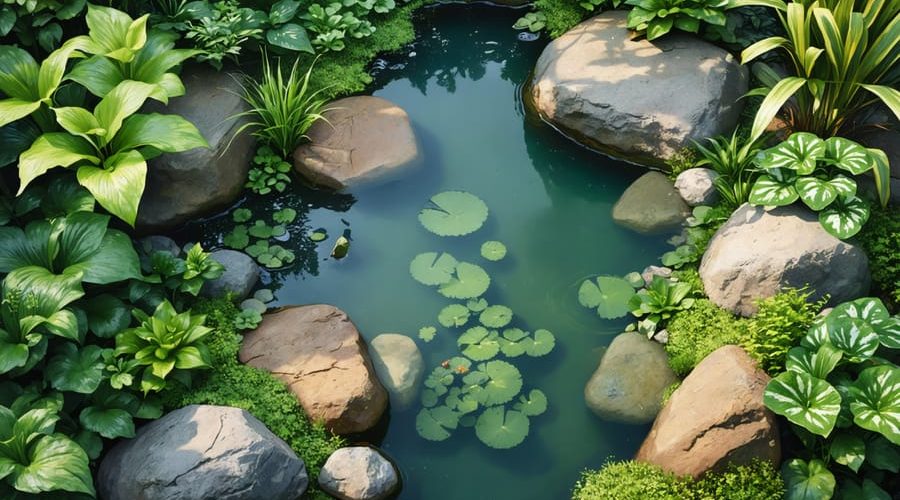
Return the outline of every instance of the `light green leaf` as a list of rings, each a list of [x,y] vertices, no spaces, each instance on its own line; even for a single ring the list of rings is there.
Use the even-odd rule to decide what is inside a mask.
[[[801,459],[796,458],[785,462],[782,466],[782,477],[785,482],[786,492],[785,496],[786,500],[817,500],[830,499],[834,493],[835,478],[821,460],[813,460],[808,463]]]
[[[864,84],[859,85],[878,97],[893,113],[897,119],[900,119],[900,93],[897,89],[882,85]]]
[[[462,353],[473,360],[478,361],[484,361],[492,358],[497,355],[500,350],[500,346],[496,334],[490,334],[488,330],[481,326],[476,326],[469,329],[458,338],[457,343]]]
[[[850,388],[851,399],[850,408],[854,416],[854,423],[863,428],[881,434],[894,444],[900,446],[900,368],[895,366],[884,365],[867,368],[861,372],[857,380]]]
[[[840,408],[841,396],[828,382],[814,377],[806,373],[800,373],[793,371],[788,371],[778,375],[769,382],[764,392],[764,404],[774,412],[785,417],[793,423],[815,434],[826,437],[830,434],[835,425]]]
[[[438,322],[445,327],[460,327],[465,325],[468,321],[470,314],[468,308],[460,304],[452,304],[443,308],[438,315]]]
[[[466,305],[469,310],[473,312],[480,312],[488,307],[487,301],[483,298],[479,298],[475,299],[471,299],[467,301]]]
[[[439,292],[446,297],[453,299],[466,299],[477,298],[486,292],[490,284],[490,278],[484,270],[479,266],[465,262],[459,262],[456,267],[455,276],[445,283],[440,286]]]
[[[447,253],[428,252],[417,255],[410,264],[410,273],[415,280],[423,284],[431,286],[447,284],[451,281],[458,262],[453,256]]]
[[[418,217],[421,224],[429,231],[440,236],[460,236],[474,232],[482,226],[488,215],[488,208],[482,200],[470,193],[459,191],[447,191],[434,195],[430,200],[431,204],[420,211]]]
[[[770,175],[761,175],[754,184],[751,190],[748,200],[752,205],[775,206],[785,206],[794,203],[800,196],[795,185],[796,177],[787,171],[770,171]]]
[[[483,389],[478,397],[480,403],[486,406],[492,406],[506,403],[510,401],[518,394],[522,387],[522,381],[521,374],[517,368],[511,364],[507,362],[499,360],[492,360],[478,366],[478,372],[486,376],[486,382],[479,384]]]
[[[154,85],[136,81],[125,80],[114,87],[95,107],[94,114],[100,126],[107,131],[103,145],[110,143],[119,131],[124,119],[137,112],[156,89]]]
[[[430,342],[434,337],[437,331],[436,327],[430,326],[420,328],[418,334],[419,338],[426,342]]]
[[[520,411],[525,415],[529,417],[539,416],[547,410],[548,406],[548,401],[546,395],[541,391],[537,389],[532,389],[529,393],[527,397],[523,395],[519,397],[519,402],[514,405],[514,409]]]
[[[543,329],[539,329],[534,332],[534,337],[532,342],[526,344],[526,353],[532,357],[539,357],[550,353],[555,346],[555,337],[550,331]]]
[[[42,103],[35,101],[27,101],[15,98],[9,98],[0,100],[0,126],[4,126],[31,114],[39,108]]]
[[[819,211],[823,209],[833,202],[838,196],[838,192],[829,182],[813,177],[802,177],[796,180],[795,187],[801,200],[811,209],[815,211]]]
[[[169,153],[186,151],[197,148],[207,148],[208,144],[194,125],[178,115],[146,114],[135,114],[125,120],[118,134],[112,142],[112,150],[117,151],[123,151],[148,146],[160,151]]]
[[[101,206],[130,225],[134,226],[141,197],[145,188],[147,165],[145,160],[138,151],[133,150],[116,155],[106,161],[103,168],[99,168],[92,166],[83,166],[78,169],[77,176],[79,183],[88,189]]]
[[[81,493],[96,496],[86,453],[78,444],[62,434],[55,434],[40,437],[29,451],[29,463],[19,471],[13,485],[17,490],[29,493],[38,493],[59,490]]]
[[[820,379],[825,379],[830,372],[837,366],[844,352],[837,349],[830,344],[826,343],[819,347],[817,351],[810,350],[804,347],[796,347],[792,348],[788,351],[785,365],[787,370],[802,373],[806,373]]]
[[[490,261],[500,261],[507,255],[507,249],[505,245],[498,241],[488,241],[483,243],[480,250],[482,257]]]
[[[111,59],[98,55],[83,60],[77,63],[70,72],[66,75],[66,79],[76,82],[84,87],[92,94],[99,97],[105,96],[117,85],[126,79],[119,66]]]
[[[860,231],[867,220],[870,214],[869,208],[865,202],[859,198],[855,197],[839,197],[830,205],[824,210],[819,213],[819,220],[824,229],[830,234],[840,239],[846,239],[851,237]]]
[[[867,150],[858,144],[842,137],[831,137],[825,140],[826,149],[825,152],[825,159],[827,163],[842,169],[854,175],[859,175],[873,168],[874,163]]]
[[[485,326],[489,328],[500,328],[504,327],[510,323],[514,314],[511,309],[502,305],[492,305],[483,310],[479,317],[479,321]]]
[[[515,447],[523,441],[529,432],[529,419],[521,412],[513,410],[507,410],[501,406],[496,406],[485,410],[478,418],[475,427],[476,435],[478,439],[488,446],[498,449],[507,449]]]
[[[613,276],[598,276],[596,282],[589,280],[584,281],[580,287],[578,294],[579,302],[583,307],[596,308],[598,316],[607,319],[615,319],[626,315],[629,311],[628,302],[635,294],[635,290],[627,280]]]
[[[456,429],[456,423],[451,427],[445,424],[452,422],[446,411],[441,410],[436,413],[433,411],[437,408],[423,408],[418,413],[416,419],[416,430],[421,437],[430,441],[443,441],[450,437],[450,432],[446,429]],[[453,411],[445,407],[437,407],[444,408],[449,411]]]
[[[757,162],[760,167],[767,170],[776,168],[793,170],[799,175],[811,175],[815,169],[817,161],[825,156],[826,150],[826,142],[811,133],[799,132],[793,134],[786,140],[774,147],[762,152]]]
[[[58,167],[68,167],[80,162],[85,161],[95,165],[100,162],[92,145],[82,138],[61,132],[42,134],[20,157],[19,166],[20,189],[17,194],[20,195],[31,182],[51,169]]]

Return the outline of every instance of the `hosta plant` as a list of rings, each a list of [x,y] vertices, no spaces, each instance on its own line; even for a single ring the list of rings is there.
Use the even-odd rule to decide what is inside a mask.
[[[730,0],[626,0],[624,4],[634,6],[627,16],[627,27],[647,37],[648,40],[653,40],[667,34],[673,29],[694,33],[698,33],[703,23],[718,26],[725,26],[726,22],[725,10],[731,7]]]
[[[86,0],[3,0],[0,4],[0,37],[4,37],[12,33],[20,44],[29,47],[36,45],[46,52],[50,52],[57,48],[63,34],[63,29],[59,22],[73,19],[83,11],[86,4]]]
[[[881,150],[867,149],[848,139],[833,137],[823,140],[810,133],[801,132],[792,134],[788,139],[772,148],[766,150],[757,156],[756,163],[765,172],[756,181],[750,191],[749,200],[752,205],[783,206],[792,204],[799,199],[812,210],[819,212],[819,220],[825,230],[839,238],[848,238],[859,232],[869,216],[869,207],[857,194],[857,184],[852,177],[871,171],[874,175],[881,200],[885,204],[889,196],[889,169],[887,157]]]
[[[865,498],[889,498],[876,482],[887,473],[897,473],[900,456],[900,368],[892,362],[900,348],[900,317],[891,317],[879,299],[865,298],[838,305],[827,317],[818,319],[798,345],[788,352],[785,371],[772,379],[765,389],[764,400],[767,407],[788,420],[807,448],[806,455],[784,463],[783,474],[788,490],[787,499],[830,498],[835,492],[836,477],[843,491],[867,491]]]

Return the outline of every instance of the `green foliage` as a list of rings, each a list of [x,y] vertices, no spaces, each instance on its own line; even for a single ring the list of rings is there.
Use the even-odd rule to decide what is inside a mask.
[[[698,299],[692,308],[675,314],[666,326],[669,336],[665,348],[669,358],[669,363],[675,373],[681,376],[687,375],[702,359],[723,345],[740,344],[746,334],[749,320],[737,318],[727,311],[717,306],[707,299]]]
[[[739,135],[737,129],[730,138],[721,136],[708,139],[708,146],[697,144],[696,146],[702,157],[696,166],[703,166],[713,169],[719,176],[714,180],[714,185],[720,196],[721,203],[733,210],[748,200],[751,187],[759,175],[753,167],[753,161],[759,151],[759,141],[751,141]]]
[[[154,309],[164,300],[168,300],[180,309],[192,299],[198,296],[204,282],[219,278],[225,271],[223,266],[212,258],[210,253],[204,251],[199,244],[194,244],[183,258],[165,250],[156,250],[148,253],[147,249],[142,249],[141,258],[142,271],[147,275],[141,280],[130,281],[129,298],[134,302],[138,302],[147,309]],[[160,285],[154,288],[151,284]]]
[[[292,169],[291,165],[282,158],[274,153],[271,148],[267,146],[263,146],[258,149],[253,159],[253,165],[248,174],[248,180],[244,187],[250,188],[254,192],[261,195],[270,194],[272,191],[283,192],[291,181],[289,174]]]
[[[747,324],[747,328],[741,340],[741,344],[753,358],[758,361],[760,368],[773,375],[783,371],[788,350],[795,345],[806,333],[825,304],[825,299],[818,302],[808,302],[812,292],[805,289],[786,289],[772,297],[763,299],[758,302],[758,312]]]
[[[751,137],[758,138],[776,115],[783,111],[791,131],[807,131],[823,137],[840,135],[856,126],[855,119],[880,100],[900,118],[900,93],[897,89],[900,75],[895,69],[900,47],[900,24],[895,3],[889,2],[842,0],[827,0],[820,2],[784,2],[780,0],[738,0],[737,5],[761,5],[775,9],[787,35],[766,38],[745,49],[741,55],[744,64],[777,48],[789,57],[791,75],[780,80],[770,69],[763,87],[752,92],[765,97],[753,122]]]
[[[868,257],[873,283],[887,303],[892,306],[895,313],[900,307],[900,250],[900,211],[888,208],[876,208],[871,211],[870,217],[863,229],[857,236],[857,240],[864,249]]]
[[[430,204],[419,211],[418,218],[421,224],[429,231],[440,236],[462,236],[476,231],[481,228],[488,216],[488,208],[482,200],[471,193],[460,191],[446,191],[433,195],[429,201]]]
[[[313,69],[312,64],[304,74],[300,73],[299,59],[295,60],[286,77],[282,69],[281,62],[276,61],[274,70],[267,56],[263,61],[261,80],[257,81],[247,78],[242,84],[242,96],[251,109],[237,116],[253,117],[251,121],[240,128],[239,131],[249,128],[257,139],[274,150],[283,158],[288,158],[299,144],[308,139],[306,133],[315,122],[322,118],[323,107],[326,101],[321,89],[313,91],[309,84],[310,77]]]
[[[577,2],[572,0],[536,0],[534,3],[534,8],[545,16],[545,20],[546,28],[551,37],[555,38],[560,36],[569,30],[580,22],[588,15],[589,11]]]
[[[697,166],[698,159],[695,150],[687,147],[683,147],[675,152],[672,156],[665,161],[665,162],[669,169],[668,176],[673,182],[677,178],[679,174]]]
[[[310,485],[317,485],[315,480],[328,455],[344,444],[341,439],[326,432],[322,426],[310,422],[304,414],[295,397],[285,385],[267,372],[238,363],[237,356],[242,338],[233,327],[240,310],[226,298],[212,300],[204,300],[196,303],[196,311],[207,315],[207,324],[214,330],[207,336],[212,369],[208,371],[205,377],[196,380],[192,388],[174,387],[164,393],[164,402],[167,409],[175,409],[191,404],[209,404],[230,406],[245,409],[265,424],[267,428],[286,442],[304,461],[311,477]]]
[[[625,316],[629,311],[629,302],[635,295],[635,286],[626,279],[613,276],[599,276],[593,280],[585,280],[579,288],[578,295],[579,302],[582,306],[596,310],[599,317],[607,319],[613,319]]]
[[[728,205],[723,203],[715,207],[699,206],[693,208],[692,215],[687,218],[686,223],[687,227],[683,231],[683,239],[677,239],[682,243],[677,245],[675,249],[664,253],[660,259],[663,265],[675,269],[679,269],[685,266],[693,265],[701,260],[710,241],[719,227],[726,222],[732,210]]]
[[[269,239],[280,238],[288,234],[287,224],[293,223],[297,215],[295,210],[288,208],[276,211],[272,215],[272,221],[275,225],[268,225],[264,219],[256,219],[252,225],[238,224],[227,234],[223,238],[223,242],[226,246],[238,250],[242,250],[262,265],[270,269],[279,269],[290,265],[297,259],[294,252],[278,244],[272,244]],[[240,223],[249,221],[253,218],[253,214],[249,209],[239,208],[232,213],[233,220]]]
[[[515,22],[512,28],[519,30],[526,30],[534,33],[538,33],[546,27],[547,19],[545,14],[540,11],[535,12],[529,12]]]
[[[654,276],[652,282],[644,288],[638,291],[629,301],[628,305],[631,313],[637,318],[643,318],[639,321],[648,331],[648,336],[652,336],[657,325],[668,320],[676,312],[689,309],[693,306],[695,299],[691,297],[693,290],[690,284],[672,281],[658,276]]]
[[[507,250],[506,246],[502,242],[496,241],[488,241],[482,244],[480,252],[482,257],[490,261],[500,261],[506,256]]]
[[[662,36],[674,29],[694,33],[699,33],[702,23],[716,26],[725,27],[726,21],[725,10],[731,7],[731,3],[727,0],[626,0],[624,4],[633,6],[627,17],[627,27],[647,37],[650,41]]]
[[[785,486],[777,470],[770,462],[756,460],[748,465],[736,466],[732,465],[723,472],[707,474],[691,485],[692,493],[690,498],[698,500],[746,500],[781,499],[784,493]]]
[[[671,397],[674,393],[680,386],[682,382],[680,380],[671,384],[665,388],[661,396],[661,406],[665,406]]]
[[[44,51],[48,53],[58,48],[64,32],[59,21],[66,21],[74,18],[83,12],[86,1],[82,0],[4,0],[0,6],[0,38],[13,34],[20,44],[29,47],[38,46]]]

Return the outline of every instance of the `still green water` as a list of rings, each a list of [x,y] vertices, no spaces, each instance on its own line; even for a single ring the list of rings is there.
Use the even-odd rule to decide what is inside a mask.
[[[414,428],[418,406],[406,411],[393,410],[378,431],[367,438],[382,447],[399,465],[403,478],[402,499],[566,499],[581,470],[600,466],[607,457],[630,458],[649,428],[602,422],[584,406],[583,386],[597,365],[604,348],[627,322],[601,320],[576,302],[579,281],[594,274],[622,274],[654,263],[665,248],[663,237],[642,237],[613,224],[610,214],[613,203],[643,170],[580,148],[549,127],[525,115],[519,93],[546,41],[521,41],[511,26],[522,11],[494,7],[451,5],[420,11],[417,21],[418,41],[403,53],[377,62],[372,93],[397,103],[409,113],[424,155],[424,164],[376,184],[338,195],[296,185],[286,194],[242,201],[259,216],[282,206],[294,207],[302,215],[290,229],[294,237],[286,244],[297,251],[299,261],[287,270],[265,274],[264,282],[275,291],[278,305],[328,303],[346,310],[367,340],[387,331],[415,337],[426,361],[427,371],[457,353],[453,331],[443,328],[430,344],[417,339],[419,327],[437,324],[437,312],[451,301],[412,280],[408,271],[410,259],[422,251],[447,251],[460,259],[481,264],[493,278],[485,298],[492,304],[506,304],[516,313],[518,327],[550,329],[558,338],[554,352],[542,358],[516,358],[527,388],[538,387],[548,396],[550,407],[546,414],[531,419],[531,433],[521,445],[510,450],[492,450],[477,440],[472,429],[460,429],[447,441],[436,443],[421,439]],[[446,190],[466,190],[482,198],[490,208],[489,220],[477,233],[460,238],[439,238],[420,227],[416,214],[432,194]],[[510,250],[504,261],[488,263],[477,255],[482,241],[501,240]],[[349,229],[352,242],[349,256],[339,262],[328,257],[334,238]],[[221,233],[232,225],[226,216],[203,222],[207,243],[215,246]],[[300,236],[319,226],[328,230],[330,240],[317,246]]]

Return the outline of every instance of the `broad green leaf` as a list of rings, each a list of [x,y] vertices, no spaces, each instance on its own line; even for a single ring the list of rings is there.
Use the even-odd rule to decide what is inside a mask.
[[[18,490],[28,493],[38,493],[59,490],[86,494],[96,496],[88,463],[88,457],[82,448],[69,438],[61,434],[54,434],[40,437],[28,453],[29,463],[23,468],[17,471],[13,486]]]
[[[829,182],[813,177],[802,177],[796,180],[795,187],[801,200],[811,209],[815,211],[819,211],[823,209],[833,202],[838,196],[838,192]]]
[[[788,371],[778,375],[769,382],[764,392],[764,404],[774,412],[785,417],[793,423],[815,434],[825,437],[829,435],[834,427],[840,409],[841,397],[837,391],[826,381],[813,377],[809,374]]]
[[[511,309],[502,305],[492,305],[483,310],[479,317],[479,321],[485,326],[489,328],[501,328],[506,326],[512,321],[513,313]]]
[[[95,107],[94,114],[101,127],[107,131],[105,136],[104,145],[112,141],[120,129],[124,120],[138,111],[156,89],[154,85],[130,80],[125,80],[114,87]]]
[[[496,406],[487,409],[479,416],[475,425],[476,436],[487,446],[498,449],[507,449],[515,447],[523,441],[529,432],[529,418],[519,411],[507,410],[501,406]]]
[[[748,200],[752,205],[775,206],[785,206],[794,203],[800,196],[795,185],[795,178],[790,177],[780,178],[770,175],[761,175],[756,181],[751,189]]]
[[[286,23],[293,19],[299,8],[300,2],[296,0],[280,0],[272,5],[269,15],[269,21],[272,25],[276,25]]]
[[[26,101],[14,98],[0,100],[0,126],[6,125],[18,120],[29,115],[35,111],[40,107],[41,103],[32,101]]]
[[[785,482],[785,500],[817,500],[830,499],[834,493],[835,479],[824,463],[819,460],[813,460],[808,463],[802,459],[796,458],[783,463],[781,475]]]
[[[824,229],[830,234],[840,239],[846,239],[851,237],[860,231],[870,215],[870,211],[866,203],[859,198],[855,197],[839,197],[830,205],[824,210],[819,213],[819,220]]]
[[[817,351],[810,350],[804,347],[796,347],[792,348],[788,351],[785,365],[787,370],[802,373],[806,373],[816,378],[824,380],[838,364],[841,359],[843,352],[826,343],[819,347]]]
[[[857,380],[850,388],[851,398],[850,407],[854,417],[854,423],[863,428],[879,433],[896,445],[900,445],[900,368],[895,366],[884,365],[867,368],[861,372]]]
[[[526,355],[533,357],[539,357],[550,353],[555,346],[555,337],[550,331],[543,329],[539,329],[534,332],[534,335],[532,341],[526,343]]]
[[[66,41],[60,48],[52,52],[40,65],[37,83],[38,94],[40,98],[49,104],[51,98],[59,87],[62,81],[68,61],[74,52],[85,50],[89,45],[83,37],[76,37]]]
[[[480,250],[482,257],[490,261],[500,261],[506,256],[507,250],[506,246],[502,243],[498,241],[488,241],[483,243]]]
[[[58,353],[50,359],[45,372],[45,377],[54,389],[62,391],[69,391],[84,394],[92,394],[102,381],[105,364],[101,357],[102,349],[95,345],[87,345],[79,348],[74,344],[65,341],[58,349]]]
[[[64,177],[58,177],[52,180],[40,204],[42,211],[47,218],[65,217],[76,212],[93,212],[95,207],[95,201],[88,191],[77,183],[74,178],[68,176]]]
[[[83,86],[92,94],[99,97],[105,96],[117,85],[126,79],[119,66],[112,60],[100,55],[97,55],[83,60],[77,63],[70,72],[66,75],[66,79],[73,81]]]
[[[24,366],[28,360],[29,354],[29,345],[20,342],[5,330],[0,329],[0,374],[6,373],[16,368]]]
[[[843,175],[837,175],[827,182],[836,192],[838,196],[845,197],[855,196],[857,189],[857,185],[855,181]]]
[[[453,256],[447,253],[427,252],[418,255],[410,262],[410,273],[415,280],[423,284],[431,286],[442,285],[451,281],[458,262]]]
[[[871,358],[879,346],[879,337],[867,322],[860,319],[841,317],[833,320],[825,320],[828,327],[828,339],[831,345],[840,350],[853,362],[859,362]]]
[[[128,45],[128,34],[134,20],[125,13],[112,8],[89,4],[86,19],[89,30],[89,38],[102,50],[100,53],[122,62],[129,62],[133,57],[133,50]],[[131,49],[126,51],[125,48]]]
[[[447,282],[440,286],[439,292],[446,297],[453,299],[466,299],[477,298],[486,292],[490,284],[490,278],[484,270],[479,266],[465,262],[460,262],[456,267],[455,275]]]
[[[126,329],[130,325],[131,319],[130,309],[121,299],[109,294],[100,294],[87,300],[80,304],[81,308],[86,312],[88,320],[88,326],[92,333],[101,338],[114,338],[116,334]]]
[[[490,334],[488,330],[481,326],[475,326],[467,330],[458,338],[457,343],[463,355],[464,355],[475,361],[484,361],[492,358],[496,356],[500,350],[500,346],[496,334]]]
[[[53,268],[53,262],[59,249],[55,244],[58,234],[50,223],[44,220],[30,222],[23,230],[15,226],[5,227],[0,227],[0,272],[7,273],[24,266],[33,265],[49,269]]]
[[[211,363],[209,353],[204,345],[197,345],[193,346],[186,346],[178,349],[175,358],[175,368],[186,370],[209,367]]]
[[[30,313],[38,316],[47,317],[59,311],[84,295],[81,285],[81,276],[77,274],[54,275],[45,268],[34,266],[27,266],[15,269],[8,274],[3,281],[3,296],[8,298],[10,290],[19,290],[27,293],[32,296],[33,306]]]
[[[178,115],[146,114],[135,114],[125,120],[120,131],[111,144],[114,151],[123,151],[148,146],[160,151],[169,153],[185,151],[197,148],[207,148],[208,144],[194,125]]]
[[[82,138],[61,132],[42,134],[20,157],[19,166],[20,189],[17,194],[20,195],[31,182],[51,169],[58,167],[68,167],[83,161],[96,165],[101,161],[97,156],[97,152],[90,143]]]
[[[112,214],[134,226],[141,197],[145,187],[147,167],[146,162],[139,152],[133,150],[112,157],[106,161],[103,168],[91,166],[83,166],[78,169],[77,176],[79,183],[88,189],[100,205]]]
[[[874,163],[867,150],[858,144],[842,137],[831,137],[825,140],[826,149],[825,152],[825,161],[854,175],[859,175],[873,168]]]
[[[416,419],[416,430],[421,437],[430,441],[442,441],[450,437],[450,432],[446,429],[456,429],[455,423],[452,427],[445,424],[453,421],[448,419],[445,411],[434,412],[435,408],[423,408],[418,413]]]
[[[538,416],[544,413],[548,407],[548,401],[546,395],[541,391],[537,389],[532,389],[529,393],[527,397],[523,395],[519,397],[519,402],[514,405],[514,407],[517,411],[521,411],[526,416],[531,417]]]
[[[473,312],[480,312],[488,307],[487,301],[483,298],[479,298],[475,299],[471,299],[467,301],[466,305],[469,310]]]
[[[860,437],[844,432],[835,435],[831,443],[829,452],[831,456],[836,462],[846,466],[857,473],[865,459],[866,449],[865,443]]]
[[[458,304],[452,304],[443,308],[438,315],[438,322],[445,327],[459,327],[463,326],[467,323],[470,316],[470,311],[464,305]]]
[[[106,130],[101,127],[95,116],[83,108],[77,107],[62,107],[58,108],[54,108],[57,122],[68,132],[74,135],[79,136],[89,141],[93,140],[89,136],[101,136],[106,134]]]
[[[477,384],[483,387],[483,390],[479,396],[479,401],[486,406],[490,406],[507,403],[511,400],[518,394],[522,387],[522,381],[521,374],[517,368],[511,364],[507,362],[499,360],[492,360],[478,366],[478,372],[487,376],[487,381],[482,384]]]
[[[108,229],[104,235],[98,251],[94,253],[77,268],[83,269],[85,282],[99,284],[108,284],[133,279],[142,279],[139,259],[129,236],[118,230]]]
[[[768,93],[761,104],[754,119],[750,136],[748,140],[751,142],[762,136],[771,122],[780,111],[785,102],[807,83],[806,78],[796,77],[786,77],[779,81]]]
[[[593,280],[587,280],[583,282],[579,289],[578,295],[579,303],[585,307],[596,309],[599,316],[606,319],[615,319],[626,315],[629,311],[628,302],[635,294],[635,290],[627,280],[613,276],[600,276]]]
[[[767,170],[776,169],[787,169],[795,171],[799,175],[811,175],[815,169],[817,161],[826,154],[826,143],[813,134],[805,132],[799,132],[793,134],[786,140],[774,147],[762,152],[757,162],[760,167]]]
[[[79,416],[79,421],[84,428],[97,433],[108,439],[114,439],[120,437],[130,438],[134,437],[135,433],[133,420],[131,414],[127,411],[117,408],[104,408],[96,406],[89,406],[83,409]]]
[[[18,100],[35,102],[40,100],[41,96],[38,90],[38,80],[39,66],[32,56],[26,51],[18,47],[3,44],[0,48],[0,91],[7,96]],[[0,121],[0,125],[6,124]]]
[[[434,195],[430,200],[430,205],[419,211],[418,218],[421,224],[429,231],[440,236],[461,236],[474,232],[482,226],[488,215],[488,208],[482,200],[470,193],[459,191],[446,191]]]
[[[270,45],[297,52],[316,53],[310,41],[306,30],[298,24],[288,23],[273,29],[266,31],[266,40]]]

